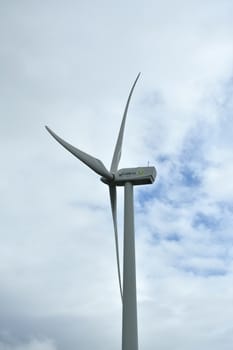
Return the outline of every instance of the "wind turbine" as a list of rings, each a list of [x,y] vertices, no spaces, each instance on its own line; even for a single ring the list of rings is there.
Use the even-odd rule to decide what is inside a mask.
[[[136,84],[141,73],[139,73],[130,91],[125,108],[122,121],[109,172],[101,161],[69,144],[52,131],[49,127],[45,127],[51,135],[66,149],[95,172],[101,176],[101,181],[109,186],[109,190],[112,214],[115,238],[117,265],[120,291],[123,305],[122,320],[122,350],[138,350],[137,313],[136,286],[135,251],[134,213],[133,194],[133,186],[138,185],[152,184],[156,176],[156,171],[154,167],[142,167],[118,169],[121,154],[126,118],[131,97]],[[122,287],[120,269],[118,241],[117,216],[117,193],[116,186],[124,186],[124,234],[123,257],[123,290]]]

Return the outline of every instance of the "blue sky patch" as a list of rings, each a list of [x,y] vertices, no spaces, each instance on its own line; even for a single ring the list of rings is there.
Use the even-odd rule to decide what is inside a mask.
[[[181,236],[177,233],[171,233],[167,235],[166,235],[165,239],[169,241],[172,241],[177,242],[181,241]]]
[[[220,219],[210,215],[207,215],[203,213],[200,212],[196,214],[193,221],[193,226],[197,228],[201,227],[201,226],[214,231],[215,230],[219,229],[220,223]]]
[[[192,266],[187,266],[183,268],[182,268],[185,272],[189,273],[195,276],[209,277],[216,276],[224,276],[227,274],[227,270],[223,268],[221,269],[204,269],[203,267],[203,269]]]
[[[201,180],[199,176],[198,177],[194,170],[188,167],[189,166],[185,166],[181,168],[181,177],[182,175],[181,181],[184,186],[193,187],[199,186],[201,184]]]

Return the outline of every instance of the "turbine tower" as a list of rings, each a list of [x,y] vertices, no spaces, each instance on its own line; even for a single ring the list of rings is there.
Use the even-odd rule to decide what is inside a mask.
[[[119,284],[123,307],[122,316],[122,350],[138,350],[137,310],[136,283],[135,252],[134,208],[133,195],[133,186],[138,185],[152,184],[156,176],[156,171],[154,167],[142,167],[118,169],[121,154],[126,118],[131,97],[136,84],[141,73],[139,73],[130,91],[125,108],[118,137],[113,156],[110,170],[109,172],[101,161],[69,144],[52,131],[49,127],[45,127],[51,135],[66,149],[95,172],[101,176],[101,181],[109,186],[109,190],[112,214],[115,238],[116,253]],[[123,289],[122,286],[120,269],[118,240],[117,217],[117,193],[116,186],[124,186],[124,233],[123,256]]]

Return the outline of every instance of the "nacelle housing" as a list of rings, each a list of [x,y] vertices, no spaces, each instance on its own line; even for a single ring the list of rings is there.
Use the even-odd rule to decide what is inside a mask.
[[[155,167],[151,167],[146,167],[126,168],[118,170],[116,174],[115,173],[114,183],[118,186],[123,186],[126,182],[130,182],[134,185],[140,185],[151,184],[154,182],[156,175],[156,171]]]

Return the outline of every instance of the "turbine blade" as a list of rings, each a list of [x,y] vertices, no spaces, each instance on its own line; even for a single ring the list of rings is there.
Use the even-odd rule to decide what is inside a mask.
[[[120,291],[122,301],[123,303],[123,296],[121,278],[120,266],[119,251],[118,238],[117,219],[117,197],[116,186],[112,185],[109,185],[109,189],[111,205],[112,214],[114,230],[115,240],[116,255],[117,263],[118,278]]]
[[[139,73],[130,91],[127,102],[125,108],[123,116],[119,133],[117,141],[115,148],[113,157],[110,171],[112,172],[110,173],[114,173],[117,171],[119,163],[121,156],[121,151],[122,147],[125,124],[128,108],[133,91],[138,79],[139,79],[140,73]]]
[[[81,161],[98,174],[109,180],[113,179],[113,175],[106,169],[104,165],[100,160],[95,158],[88,154],[76,148],[65,141],[53,132],[49,127],[45,126],[45,127],[50,134],[65,148]]]

